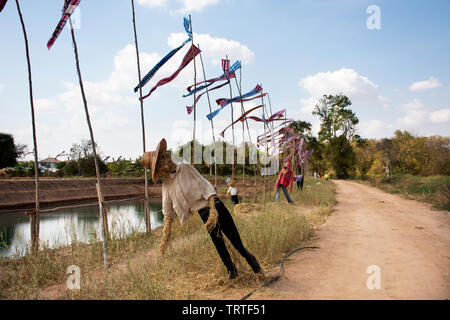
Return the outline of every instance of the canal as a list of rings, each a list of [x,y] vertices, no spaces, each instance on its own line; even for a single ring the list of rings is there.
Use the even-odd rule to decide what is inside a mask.
[[[73,241],[85,243],[92,241],[101,240],[100,236],[99,213],[98,206],[89,206],[80,208],[68,209],[64,209],[53,212],[40,215],[40,241],[48,247],[53,248],[66,245],[70,245]],[[0,214],[0,256],[7,257],[12,257],[23,256],[30,245],[30,219],[22,212],[17,212],[13,213],[6,213]],[[108,221],[109,229],[113,236],[117,236],[121,237],[134,232],[145,232],[145,221],[144,204],[139,201],[133,201],[108,204]],[[150,202],[151,227],[154,229],[162,225],[163,221],[162,208],[161,202]]]

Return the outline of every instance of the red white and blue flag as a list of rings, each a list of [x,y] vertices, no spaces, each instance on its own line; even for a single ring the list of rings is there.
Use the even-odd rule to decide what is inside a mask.
[[[6,4],[7,0],[0,0],[0,13],[2,11]]]
[[[170,82],[177,77],[178,74],[200,53],[200,49],[198,49],[195,45],[191,45],[191,47],[186,54],[181,63],[178,69],[170,76],[166,78],[160,80],[150,91],[147,95],[142,97],[142,99],[144,99],[150,96],[158,87],[166,84]]]
[[[62,12],[62,16],[50,39],[47,44],[47,47],[50,51],[50,49],[64,28],[65,25],[70,16],[79,4],[80,4],[81,0],[65,0]]]

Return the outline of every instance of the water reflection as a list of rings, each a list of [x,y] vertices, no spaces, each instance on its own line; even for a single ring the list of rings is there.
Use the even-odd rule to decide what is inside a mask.
[[[99,224],[98,207],[94,206],[81,208],[61,210],[53,213],[43,214],[40,217],[40,238],[41,242],[52,248],[70,244],[75,240],[84,243],[95,240],[100,240],[101,233]],[[21,213],[8,213],[6,214],[0,214],[0,256],[24,255],[26,246],[30,243],[30,224],[29,217]],[[144,204],[137,201],[115,204],[108,205],[108,223],[110,232],[117,236],[124,236],[134,231],[141,232],[145,232],[145,219]],[[152,230],[162,225],[163,221],[163,216],[161,210],[162,206],[160,202],[150,203],[150,212]]]

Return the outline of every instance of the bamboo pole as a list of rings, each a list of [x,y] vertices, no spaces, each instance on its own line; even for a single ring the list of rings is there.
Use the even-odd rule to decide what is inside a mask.
[[[69,16],[69,20],[73,45],[77,71],[83,103],[90,135],[94,157],[94,161],[95,165],[97,181],[97,192],[99,203],[99,214],[101,230],[102,234],[104,264],[104,268],[106,271],[108,267],[107,260],[107,249],[106,245],[107,233],[107,223],[106,208],[104,205],[104,200],[101,192],[102,188],[101,181],[100,172],[97,155],[96,148],[93,131],[90,119],[86,96],[85,94],[81,72],[80,68],[78,52],[73,25],[72,26],[71,16]]]
[[[214,126],[213,122],[213,118],[212,117],[210,121],[211,125],[212,134],[214,149],[214,159],[215,179],[215,187],[217,190],[217,169],[216,152],[215,147],[216,149],[215,139]],[[199,55],[203,73],[205,83],[206,85],[206,76],[201,51],[200,51]],[[206,91],[208,102],[210,113],[212,113],[212,109],[210,99],[208,87],[206,87]],[[200,46],[198,43],[197,45],[200,50]],[[210,164],[210,171],[211,169],[212,168]]]
[[[232,156],[233,154],[232,161],[232,181],[234,181],[235,175],[235,161],[234,157],[235,143],[234,124],[234,118],[233,113],[234,115],[233,105],[232,98],[233,100],[232,92],[231,83],[229,78],[227,77],[228,82],[229,86],[230,96],[231,114],[232,132],[232,139],[233,151]],[[226,54],[226,58],[228,61],[228,57]]]
[[[194,113],[193,117],[194,119],[193,134],[193,138],[191,152],[191,165],[194,165],[195,156],[194,158],[195,153],[194,152],[195,146],[196,126],[196,61],[195,56],[193,61],[194,63],[194,96],[193,94],[194,104],[193,102]],[[192,32],[192,39],[191,44],[194,45],[192,24],[191,15],[189,15],[190,28]]]
[[[32,75],[30,57],[28,41],[26,29],[18,0],[16,0],[16,4],[18,13],[22,27],[24,38],[28,71],[29,93],[32,123],[32,130],[34,151],[35,167],[35,212],[30,217],[30,228],[32,247],[32,253],[34,254],[38,251],[39,247],[40,220],[40,216],[39,179],[39,171],[38,150],[37,146],[36,125],[35,120],[34,101],[33,96]]]
[[[255,164],[253,165],[254,173],[254,201],[256,204],[257,194],[257,164]],[[245,119],[246,127],[247,127],[247,131],[250,143],[250,145],[252,145],[252,141],[248,123],[247,119]],[[242,97],[242,91],[240,86],[238,86],[238,89],[240,97]],[[242,100],[241,103],[241,110],[243,114],[245,111]],[[249,149],[249,160],[250,158],[250,147]],[[236,84],[237,84],[237,80],[235,79],[236,80]]]
[[[144,112],[142,94],[141,77],[140,60],[138,42],[136,26],[135,11],[134,0],[131,0],[132,11],[133,31],[134,29],[135,46],[137,59],[137,63],[139,90],[140,99],[141,119],[142,130],[143,150],[143,154],[145,154],[146,150],[145,124],[144,117]],[[148,190],[148,169],[144,166],[144,175],[145,183],[144,181],[145,189],[145,194],[144,209],[145,215],[146,231],[148,234],[151,233],[151,223],[149,207]]]
[[[242,121],[242,131],[243,155],[244,159],[242,167],[242,179],[244,194],[245,192],[245,154],[246,150],[245,139],[245,130],[244,121]],[[241,86],[242,76],[241,67],[239,70],[240,74],[239,85],[238,84],[236,76],[235,75],[235,79],[236,85],[239,91],[240,97],[240,99],[242,100],[241,90],[240,91]],[[243,115],[245,111],[243,104],[243,102],[241,101],[241,111],[241,115]]]

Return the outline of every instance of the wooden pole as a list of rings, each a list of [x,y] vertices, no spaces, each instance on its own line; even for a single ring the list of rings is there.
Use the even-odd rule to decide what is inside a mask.
[[[196,126],[196,61],[195,56],[193,61],[194,63],[194,105],[193,103],[194,113],[193,117],[194,119],[193,134],[193,138],[191,152],[191,165],[194,165],[194,152],[195,146]],[[190,27],[190,28],[192,32],[192,40],[191,42],[193,46],[193,43],[194,45],[192,24],[191,15],[189,15]]]
[[[30,217],[30,228],[31,236],[32,254],[34,254],[38,251],[39,247],[40,219],[40,215],[39,208],[40,210],[39,185],[39,170],[38,151],[37,144],[36,127],[35,118],[34,103],[33,94],[32,77],[30,57],[28,41],[26,29],[18,0],[16,0],[16,4],[18,13],[22,27],[24,38],[28,71],[29,91],[29,95],[31,111],[32,125],[33,144],[34,148],[35,170],[35,212]]]
[[[108,267],[107,262],[107,250],[106,246],[107,232],[107,223],[106,208],[104,205],[104,200],[102,194],[102,188],[101,181],[100,172],[97,155],[96,148],[93,131],[90,119],[86,96],[85,93],[82,78],[79,61],[78,50],[73,27],[70,15],[69,20],[74,51],[75,58],[76,62],[76,67],[78,75],[81,93],[88,126],[93,150],[97,181],[97,192],[99,203],[99,213],[101,230],[103,238],[103,248],[104,264],[104,268],[106,271]]]
[[[134,0],[131,0],[133,28],[134,32],[135,44],[137,60],[137,67],[138,73],[140,102],[141,116],[142,135],[143,145],[143,154],[145,154],[146,150],[145,124],[144,117],[144,112],[142,94],[141,77],[140,60],[138,42],[136,26],[135,11]],[[151,233],[151,223],[149,207],[148,188],[148,169],[144,166],[144,175],[145,183],[144,181],[145,189],[145,194],[144,209],[145,215],[146,231],[148,234]]]
[[[255,164],[253,165],[254,173],[254,201],[256,204],[257,192],[257,164]],[[245,121],[247,129],[248,137],[249,137],[250,145],[252,145],[252,141],[248,123],[247,118]],[[242,94],[241,87],[237,85],[240,97],[242,97]],[[245,111],[242,101],[241,102],[241,112],[244,113]],[[250,147],[249,149],[249,160],[250,158]],[[236,84],[237,84],[237,80],[235,79],[236,80]]]
[[[263,177],[264,191],[264,204],[266,201],[266,176],[264,173]],[[263,107],[263,115],[267,120],[267,117],[265,111],[266,107],[265,106],[263,97],[261,95],[261,99]],[[266,147],[266,151],[267,151],[267,135],[266,124],[265,122],[263,123],[264,127],[264,132],[266,139],[265,143]],[[267,154],[268,156],[268,152],[266,152],[266,156]]]
[[[215,187],[217,190],[217,169],[216,152],[215,147],[216,149],[215,139],[214,126],[213,122],[213,118],[210,119],[212,133],[214,148],[214,160],[215,180]],[[202,61],[202,56],[201,52],[199,53],[204,79],[206,85],[206,77],[203,60]],[[212,109],[210,99],[208,87],[206,87],[206,92],[208,100],[209,107],[210,113],[212,113]],[[200,50],[200,46],[198,43],[198,47]],[[212,168],[210,165],[210,169]]]
[[[233,105],[232,98],[233,100],[231,84],[229,77],[228,80],[230,95],[231,114],[232,132],[232,139],[233,151],[232,170],[232,181],[234,181],[235,175],[235,161],[234,157],[235,143],[234,124],[233,125],[234,120],[233,113],[234,115]],[[228,61],[228,57],[226,54],[226,58]]]
[[[242,171],[243,171],[242,175],[242,179],[244,194],[245,192],[245,155],[246,151],[245,138],[245,130],[244,121],[242,121],[242,131],[243,155],[244,159],[242,167]],[[239,71],[240,73],[239,86],[238,84],[236,76],[235,77],[236,86],[237,86],[239,93],[239,94],[242,101],[241,89],[242,73],[240,67]],[[241,115],[243,115],[245,111],[243,104],[243,102],[241,101]]]

